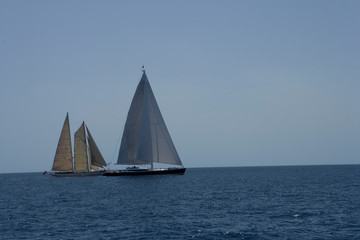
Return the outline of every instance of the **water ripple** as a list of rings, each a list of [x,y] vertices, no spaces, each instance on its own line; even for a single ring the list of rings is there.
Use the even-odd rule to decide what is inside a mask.
[[[104,177],[74,178],[56,178],[39,174],[0,174],[0,225],[1,239],[360,239],[360,194],[358,194],[360,185],[360,166],[310,166],[304,167],[224,168],[189,169],[184,176],[147,176],[108,178]]]

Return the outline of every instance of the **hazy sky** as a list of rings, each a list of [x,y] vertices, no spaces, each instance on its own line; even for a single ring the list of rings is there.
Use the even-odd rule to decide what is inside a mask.
[[[63,122],[68,111],[72,135],[85,120],[107,163],[116,161],[121,137],[130,103],[141,76],[141,66],[145,65],[147,75],[170,133],[185,167],[242,166],[327,164],[360,164],[360,1],[275,1],[229,1],[189,1],[55,1],[32,1],[0,0],[0,172],[37,172],[51,169]]]

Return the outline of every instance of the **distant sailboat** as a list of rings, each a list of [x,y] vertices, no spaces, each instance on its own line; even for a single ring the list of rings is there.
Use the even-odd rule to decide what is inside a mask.
[[[103,175],[108,176],[135,175],[170,174],[184,174],[186,169],[183,165],[177,152],[164,121],[147,77],[143,69],[143,75],[138,85],[131,104],[124,129],[118,157],[117,165],[128,165],[127,169],[114,171],[105,171]],[[153,168],[156,163],[174,165],[179,167],[163,168]],[[143,168],[144,164],[150,167],[148,168]]]
[[[90,176],[101,175],[103,172],[103,170],[99,170],[99,167],[104,167],[106,163],[99,150],[88,128],[84,122],[76,132],[74,138],[74,160],[72,154],[71,140],[70,133],[69,117],[68,113],[64,122],[57,148],[52,169],[52,171],[48,173],[53,176],[69,177],[86,176]]]

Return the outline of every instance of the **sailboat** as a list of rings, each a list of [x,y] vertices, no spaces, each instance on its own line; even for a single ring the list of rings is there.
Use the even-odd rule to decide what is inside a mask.
[[[127,117],[120,146],[117,164],[127,166],[124,170],[106,170],[103,175],[108,176],[138,175],[171,174],[184,174],[186,170],[183,165],[168,131],[144,69],[143,74],[135,92]],[[155,168],[154,164],[170,165],[173,167],[159,168]]]
[[[53,176],[62,177],[69,177],[92,176],[101,175],[103,172],[103,170],[99,170],[99,167],[104,167],[106,163],[99,150],[88,128],[83,121],[81,125],[74,135],[74,157],[73,159],[72,152],[69,118],[67,113],[63,126],[59,140],[53,164],[52,171],[48,173]]]

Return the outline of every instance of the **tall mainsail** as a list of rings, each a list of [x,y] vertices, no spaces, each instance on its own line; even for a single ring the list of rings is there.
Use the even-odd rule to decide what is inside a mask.
[[[52,169],[54,171],[68,171],[73,170],[72,157],[72,152],[71,141],[70,130],[68,113],[67,115],[64,122],[61,134],[59,140],[56,152]]]
[[[98,167],[102,167],[106,166],[106,163],[94,140],[87,126],[86,127],[88,137],[89,151],[89,157],[91,165],[92,169],[93,167],[94,166]]]
[[[75,170],[80,171],[85,171],[89,170],[87,153],[87,149],[85,133],[85,126],[84,122],[83,122],[79,129],[76,131],[74,139],[74,164]]]
[[[177,165],[183,165],[173,143],[164,121],[149,82],[144,70],[142,77],[138,85],[129,110],[122,138],[117,164],[130,165],[151,164],[155,162]]]

